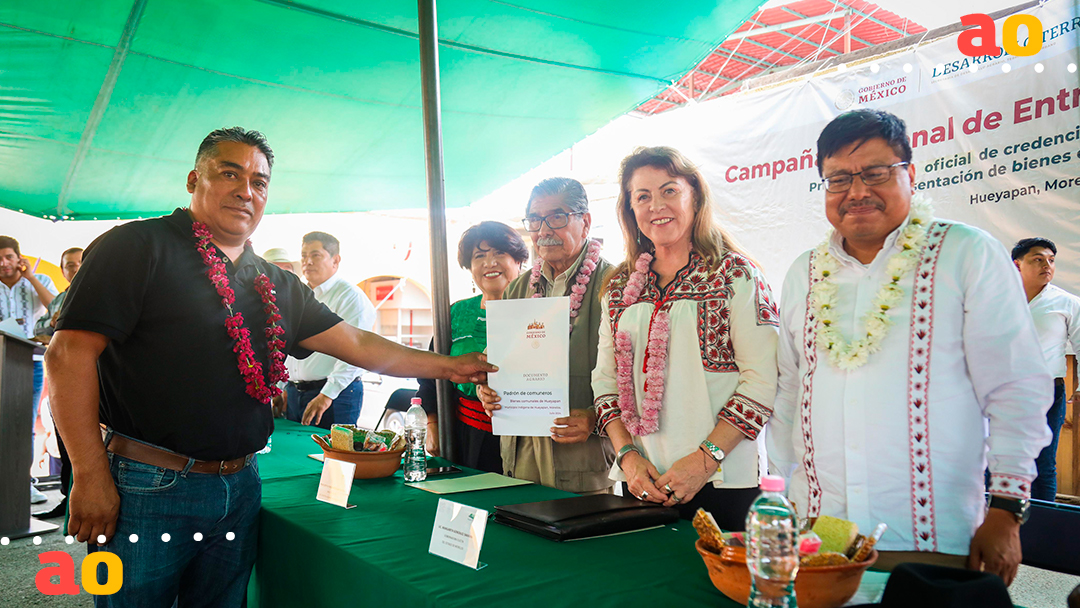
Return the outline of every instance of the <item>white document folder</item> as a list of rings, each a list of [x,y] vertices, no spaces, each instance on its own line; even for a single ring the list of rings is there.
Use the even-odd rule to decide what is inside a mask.
[[[555,418],[569,416],[569,334],[570,330],[569,297],[550,297],[491,301],[487,303],[487,346],[488,360],[499,367],[499,372],[489,375],[489,386],[500,394],[502,409],[496,411],[492,419],[493,434],[498,435],[527,436],[550,436]]]

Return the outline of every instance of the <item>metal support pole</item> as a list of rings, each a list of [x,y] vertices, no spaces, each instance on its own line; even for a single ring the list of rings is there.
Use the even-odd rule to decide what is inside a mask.
[[[447,244],[443,156],[442,152],[437,13],[435,0],[418,0],[418,14],[425,149],[428,196],[435,351],[441,354],[448,354],[451,342]],[[439,439],[441,455],[453,461],[458,459],[458,451],[453,439],[453,426],[456,422],[455,412],[451,403],[452,389],[448,380],[438,380],[436,384],[438,400]]]
[[[844,50],[844,54],[847,54],[851,52],[851,38],[852,40],[851,31],[852,27],[851,22],[851,11],[845,11],[844,22],[844,38],[843,42]]]

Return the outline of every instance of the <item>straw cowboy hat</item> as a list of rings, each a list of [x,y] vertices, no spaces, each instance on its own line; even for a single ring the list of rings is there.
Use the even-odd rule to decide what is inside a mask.
[[[272,248],[263,253],[262,257],[267,261],[275,264],[279,263],[290,264],[293,273],[299,276],[301,269],[299,261],[290,259],[288,252],[285,248]]]

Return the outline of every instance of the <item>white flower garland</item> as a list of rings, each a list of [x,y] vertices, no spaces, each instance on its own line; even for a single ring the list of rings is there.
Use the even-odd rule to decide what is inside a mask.
[[[933,217],[931,202],[917,194],[912,200],[908,223],[898,237],[901,250],[889,258],[886,271],[889,281],[881,287],[869,310],[863,317],[864,336],[848,343],[837,326],[836,302],[838,289],[832,278],[839,268],[838,263],[829,252],[832,230],[817,248],[812,271],[816,282],[812,289],[811,305],[816,318],[817,346],[828,353],[830,363],[837,368],[849,371],[857,369],[866,363],[869,356],[881,350],[881,344],[893,323],[888,312],[902,302],[905,293],[899,282],[919,265],[926,242],[926,235]]]

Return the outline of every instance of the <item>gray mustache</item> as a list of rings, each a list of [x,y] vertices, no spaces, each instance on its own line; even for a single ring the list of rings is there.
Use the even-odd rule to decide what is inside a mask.
[[[537,240],[537,246],[561,246],[565,243],[563,241],[555,237],[543,237]]]
[[[846,214],[849,210],[865,207],[872,207],[878,209],[876,210],[884,211],[884,204],[880,202],[876,201],[868,201],[849,205],[841,209],[841,215]]]

